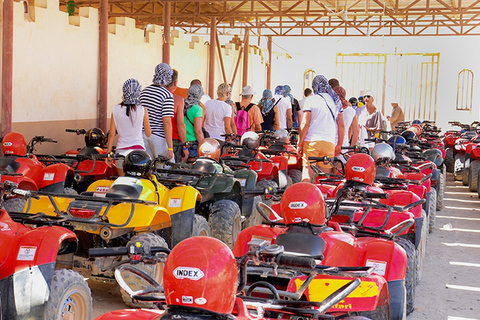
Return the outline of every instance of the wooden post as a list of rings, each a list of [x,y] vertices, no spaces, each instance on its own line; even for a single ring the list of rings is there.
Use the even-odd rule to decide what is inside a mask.
[[[245,28],[245,34],[243,52],[244,52],[243,57],[243,73],[242,84],[242,88],[246,86],[248,83],[248,76],[249,56],[249,30],[251,30],[247,28],[246,30]]]
[[[3,41],[2,47],[3,52],[2,57],[2,115],[1,119],[2,131],[2,136],[12,131],[12,108],[13,68],[13,23],[14,9],[13,0],[3,0],[3,20],[2,27],[3,31],[2,35]]]
[[[215,55],[216,39],[217,29],[216,22],[216,18],[212,16],[211,20],[210,41],[209,59],[209,63],[208,86],[208,93],[211,98],[215,98],[215,82],[214,84],[215,76]]]
[[[268,58],[267,59],[267,66],[266,73],[267,71],[266,78],[266,88],[272,89],[271,88],[271,82],[272,54],[272,37],[270,36],[268,36],[267,41]]]
[[[108,129],[108,58],[108,0],[101,0],[100,5],[100,14],[99,57],[99,79],[100,82],[99,87],[99,117],[98,121],[99,123],[99,127],[106,133]]]
[[[165,2],[164,5],[164,30],[163,35],[164,39],[163,48],[163,53],[162,62],[169,64],[170,64],[170,44],[171,40],[170,39],[171,17],[171,2]]]

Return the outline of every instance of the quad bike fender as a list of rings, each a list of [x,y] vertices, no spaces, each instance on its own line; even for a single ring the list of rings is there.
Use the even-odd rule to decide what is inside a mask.
[[[94,319],[97,320],[111,320],[126,319],[131,318],[129,319],[144,320],[159,320],[166,311],[164,310],[142,309],[126,309],[122,310],[117,310],[106,313]]]
[[[196,189],[190,186],[180,186],[174,188],[170,190],[166,189],[164,191],[164,196],[160,196],[162,200],[162,204],[168,211],[171,215],[191,209],[195,209],[197,202],[200,202],[202,198],[200,192]]]
[[[134,232],[142,232],[156,230],[163,228],[170,227],[171,225],[171,220],[170,215],[167,209],[159,205],[139,204],[135,204],[132,209],[132,203],[119,203],[108,211],[107,215],[109,223],[116,225],[123,225],[127,223],[126,225],[119,228],[112,227],[112,230],[117,229],[123,229],[134,228]],[[105,214],[103,210],[100,214],[101,215]]]
[[[89,192],[96,192],[100,189],[98,188],[107,188],[107,190],[110,188],[114,181],[114,180],[101,179],[94,182],[90,185],[88,187],[86,191]]]
[[[375,273],[384,276],[387,281],[397,280],[401,280],[405,279],[407,267],[407,256],[404,249],[394,241],[385,239],[377,238],[366,237],[357,239],[359,250],[363,253],[358,255],[357,265],[370,266],[375,266]]]
[[[419,218],[415,218],[415,225],[414,223],[415,229],[415,248],[418,249],[420,245],[421,241],[422,233],[422,227],[425,222],[423,217],[417,217]]]
[[[470,158],[473,160],[480,160],[480,146],[478,145],[476,145],[474,149],[473,147],[470,153]]]
[[[278,172],[279,170],[273,162],[264,162],[252,161],[247,164],[250,166],[250,169],[255,171],[258,175],[258,180],[272,180],[278,176]]]
[[[1,182],[7,181],[11,181],[18,185],[18,188],[23,190],[36,191],[38,190],[38,186],[34,180],[26,176],[15,176],[1,175]]]
[[[408,179],[415,180],[419,181],[425,177],[425,173],[421,172],[420,173],[414,172],[409,172],[404,174],[405,178]],[[431,179],[428,179],[421,185],[425,187],[427,193],[428,192],[430,191],[431,182]],[[422,196],[421,198],[423,198]],[[410,188],[410,185],[409,186]]]
[[[243,190],[254,190],[256,185],[258,176],[256,172],[252,170],[246,169],[241,169],[234,171],[234,177],[239,181],[241,185]]]
[[[270,159],[279,170],[287,170],[288,168],[288,160],[286,157],[282,156],[273,156],[275,157],[271,157]]]
[[[392,206],[405,206],[420,200],[419,196],[411,191],[405,190],[388,190],[386,191],[389,195],[388,199],[380,199],[380,202]],[[409,210],[414,216],[415,218],[422,217],[422,207],[423,206],[419,205]]]
[[[49,298],[49,288],[52,281],[55,265],[55,261],[40,265],[32,265],[30,268],[18,270],[13,274],[0,280],[0,290],[2,294],[0,298],[1,313],[0,315],[2,319],[20,320],[25,319],[39,320],[44,319],[45,303]]]
[[[55,209],[49,197],[41,195],[38,199],[32,198],[28,198],[25,212],[33,214],[40,212],[44,213],[50,216],[57,216]],[[74,199],[70,198],[60,197],[53,197],[55,204],[61,212],[66,212],[69,205]]]
[[[281,232],[285,230],[285,227],[273,227],[266,225],[257,225],[245,229],[240,232],[236,240],[234,245],[233,252],[234,256],[238,257],[248,252],[248,243],[253,239],[260,239],[265,240],[271,244],[275,243],[276,238]]]
[[[50,186],[55,186],[55,190],[48,189],[52,192],[63,192],[63,189],[68,176],[74,176],[74,169],[62,163],[58,163],[56,164],[50,165],[45,168],[42,178],[40,181],[39,186],[40,189],[44,189]]]
[[[407,190],[412,192],[416,194],[420,199],[426,199],[426,193],[427,191],[425,186],[423,185],[417,185],[409,184]]]
[[[386,280],[381,276],[373,274],[367,277],[361,278],[361,285],[357,288],[344,299],[328,310],[329,313],[342,312],[348,312],[371,311],[375,310],[380,303],[381,292],[385,292],[388,285]],[[323,302],[329,295],[356,278],[344,277],[338,277],[321,275],[317,275],[308,286],[304,293],[308,301]],[[308,276],[300,276],[292,279],[288,284],[287,291],[296,292],[306,280]]]
[[[380,227],[384,224],[387,217],[387,210],[373,209],[368,214],[363,223],[364,226],[373,227]],[[390,216],[386,222],[386,224],[382,229],[388,229],[393,227],[401,222],[416,217],[410,212],[406,212],[392,211]],[[415,232],[415,227],[413,226],[408,229],[399,234],[410,234]],[[354,221],[360,221],[363,211],[356,212],[354,217]]]
[[[406,302],[406,289],[403,280],[394,280],[388,281],[389,307],[390,319],[395,320],[402,320],[406,318],[406,312],[405,308]]]

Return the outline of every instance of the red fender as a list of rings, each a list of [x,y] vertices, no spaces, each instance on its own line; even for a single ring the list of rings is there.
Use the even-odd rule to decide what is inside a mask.
[[[50,165],[46,167],[44,172],[39,187],[40,189],[45,187],[51,185],[65,181],[68,175],[74,175],[74,169],[62,163],[58,163],[56,164]]]

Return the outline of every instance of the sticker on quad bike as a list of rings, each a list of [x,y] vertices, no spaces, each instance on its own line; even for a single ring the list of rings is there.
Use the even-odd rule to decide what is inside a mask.
[[[1,222],[0,223],[0,231],[9,231],[12,229],[10,229],[8,224]]]
[[[55,174],[53,173],[45,173],[44,176],[43,180],[46,181],[53,181],[54,179]]]
[[[180,198],[170,198],[169,201],[168,207],[173,208],[180,208],[182,203],[182,199]]]
[[[38,247],[32,246],[21,246],[18,253],[17,258],[17,260],[22,261],[33,261],[34,259],[37,248]]]
[[[245,187],[246,183],[246,180],[248,179],[238,178],[236,179],[241,183],[239,184],[243,187]]]
[[[198,280],[204,277],[204,275],[203,271],[197,268],[185,267],[178,267],[174,269],[173,273],[176,279],[184,279],[186,278],[192,280]]]
[[[99,197],[105,197],[107,192],[109,191],[110,187],[106,186],[97,186],[93,194],[94,196]]]
[[[374,271],[376,274],[384,276],[386,272],[387,261],[381,261],[377,260],[367,259],[366,264],[367,267],[371,267],[373,266],[375,270]]]

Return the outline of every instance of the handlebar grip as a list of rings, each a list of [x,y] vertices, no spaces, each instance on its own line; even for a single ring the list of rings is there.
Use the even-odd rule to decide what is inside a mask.
[[[77,130],[75,129],[65,129],[66,132],[77,132]]]
[[[12,193],[22,196],[29,198],[27,197],[31,197],[31,192],[26,190],[20,189],[14,189],[13,188]]]
[[[369,192],[365,192],[364,195],[365,198],[373,198],[388,199],[389,195],[388,193],[379,193]]]
[[[315,259],[311,257],[301,256],[290,256],[282,254],[280,255],[279,255],[277,259],[277,263],[279,267],[286,267],[303,268],[314,269],[316,265]]]
[[[115,256],[128,255],[128,248],[126,247],[116,247],[112,248],[90,248],[89,251],[89,256],[92,257],[111,256]]]

